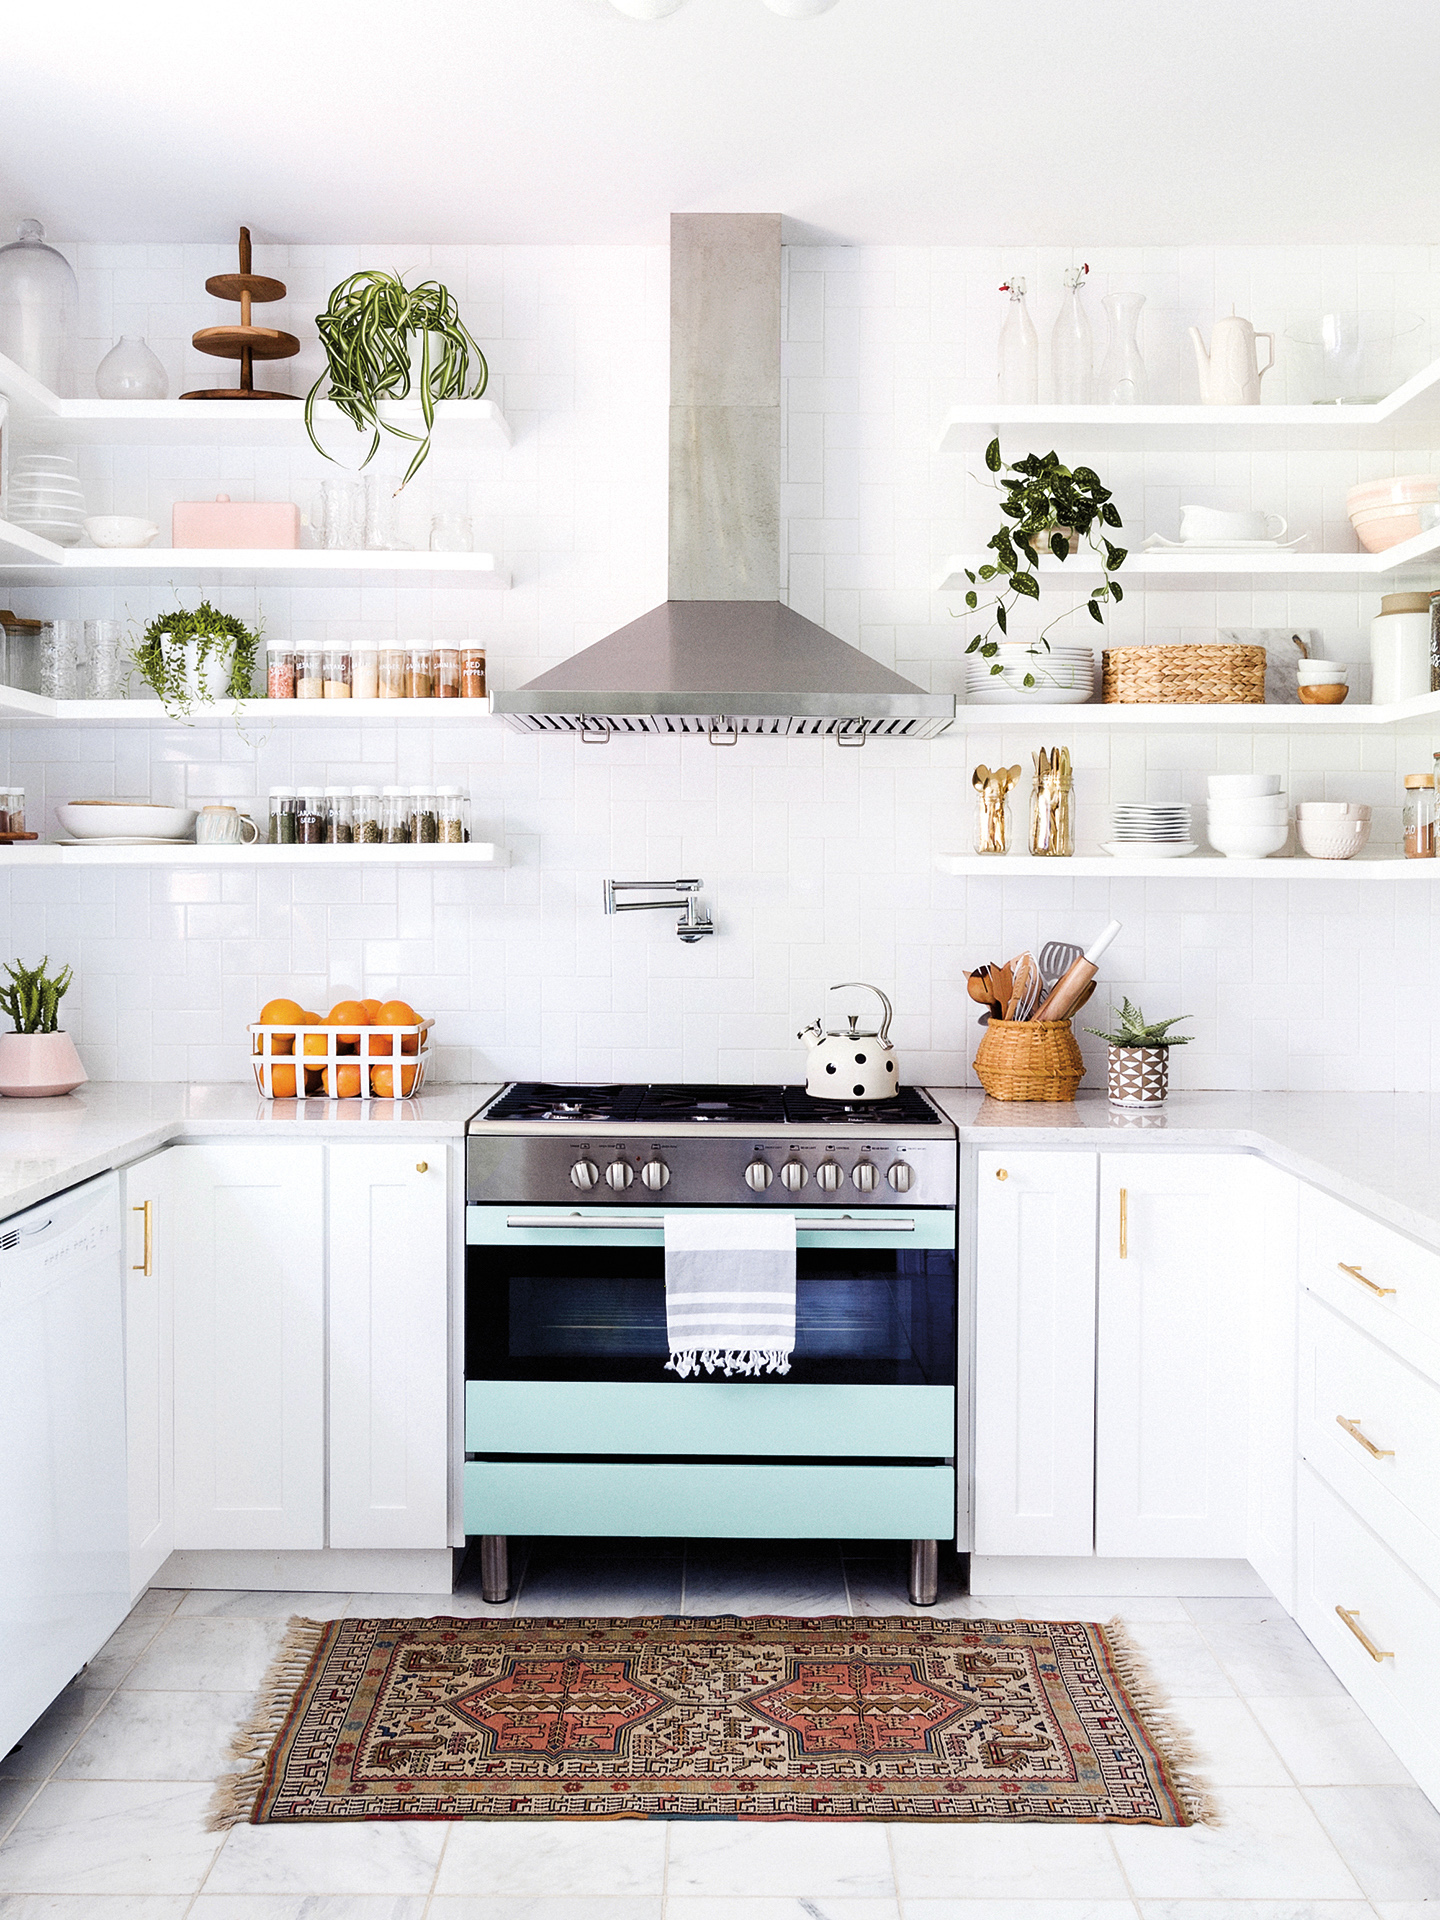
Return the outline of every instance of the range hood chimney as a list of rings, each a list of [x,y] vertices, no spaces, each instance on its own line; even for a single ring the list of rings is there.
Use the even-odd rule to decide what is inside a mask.
[[[728,745],[739,733],[835,735],[843,744],[861,745],[870,734],[927,738],[945,730],[955,715],[952,695],[929,695],[781,602],[780,217],[774,214],[677,214],[671,216],[671,318],[668,600],[518,690],[494,694],[493,709],[527,732],[573,732],[601,742],[617,732],[705,734]]]

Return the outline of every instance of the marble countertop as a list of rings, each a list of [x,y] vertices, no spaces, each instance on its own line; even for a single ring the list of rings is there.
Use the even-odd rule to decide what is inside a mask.
[[[1023,1136],[1034,1147],[1066,1144],[1155,1149],[1245,1149],[1440,1248],[1440,1099],[1421,1094],[1176,1093],[1158,1114],[1119,1111],[1094,1094],[1068,1104],[1001,1103],[974,1090],[930,1088],[931,1096],[957,1127],[962,1144],[991,1145]],[[175,1142],[230,1137],[273,1137],[298,1128],[317,1139],[401,1140],[419,1129],[436,1137],[463,1137],[467,1121],[497,1090],[496,1084],[443,1084],[405,1102],[266,1101],[244,1084],[92,1083],[63,1099],[0,1101],[0,1219],[71,1185]]]

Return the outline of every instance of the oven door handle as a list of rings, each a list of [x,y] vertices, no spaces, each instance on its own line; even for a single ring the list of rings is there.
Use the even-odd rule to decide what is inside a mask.
[[[550,1216],[508,1217],[506,1224],[509,1229],[551,1229],[562,1230],[591,1229],[599,1231],[634,1230],[658,1230],[663,1228],[664,1217],[587,1216],[572,1214]],[[845,1216],[836,1221],[811,1224],[797,1221],[797,1233],[848,1233],[856,1231],[901,1232],[916,1230],[913,1219]]]

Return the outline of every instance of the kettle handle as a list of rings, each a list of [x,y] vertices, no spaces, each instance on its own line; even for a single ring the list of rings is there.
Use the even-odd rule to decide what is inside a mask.
[[[858,982],[845,982],[834,985],[828,991],[833,992],[842,990],[847,987],[857,987],[875,994],[880,1001],[884,1010],[884,1019],[878,1036],[882,1044],[889,1045],[889,1032],[893,1011],[892,1004],[884,992],[870,983]]]
[[[1274,334],[1269,332],[1256,331],[1253,336],[1255,341],[1265,340],[1269,347],[1269,357],[1265,366],[1257,368],[1257,379],[1263,378],[1264,374],[1273,369],[1275,361]]]

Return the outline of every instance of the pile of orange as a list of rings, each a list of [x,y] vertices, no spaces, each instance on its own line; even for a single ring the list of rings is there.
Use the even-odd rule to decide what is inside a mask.
[[[298,1031],[306,1027],[346,1027],[337,1038],[338,1053],[360,1053],[360,1028],[369,1027],[413,1028],[417,1031],[399,1035],[401,1056],[419,1054],[421,1017],[405,1000],[347,1000],[337,1003],[326,1016],[302,1009],[295,1000],[280,998],[268,1002],[261,1010],[258,1024],[293,1029],[271,1035],[271,1057],[294,1055],[298,1037],[301,1055],[326,1057],[330,1041],[325,1033],[305,1035]],[[330,1086],[331,1066],[303,1067],[305,1094],[342,1098],[359,1098],[364,1062],[334,1066],[335,1088]],[[370,1064],[370,1094],[380,1099],[412,1094],[419,1068],[402,1060],[399,1064]],[[297,1098],[297,1068],[276,1065],[271,1068],[271,1091],[276,1098]],[[368,1041],[369,1060],[393,1052],[390,1034],[373,1034]],[[254,1051],[261,1052],[261,1036],[256,1036]]]

